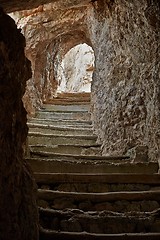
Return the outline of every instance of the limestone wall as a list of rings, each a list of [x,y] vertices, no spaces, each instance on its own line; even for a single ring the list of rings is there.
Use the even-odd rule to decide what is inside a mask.
[[[64,92],[90,92],[91,90],[91,86],[92,76],[94,68],[94,53],[91,47],[85,44],[79,44],[73,48],[68,52],[66,54],[58,66],[57,73],[58,86],[57,91],[59,92],[63,91]]]
[[[126,153],[128,150],[140,145],[142,150],[147,156],[147,148],[150,159],[158,159],[160,152],[160,86],[159,82],[160,66],[160,51],[159,46],[160,34],[160,10],[159,1],[136,0],[134,1],[116,0],[114,1],[95,1],[93,11],[89,7],[87,19],[91,38],[96,58],[96,69],[94,73],[94,77],[92,87],[92,101],[93,119],[96,132],[100,135],[100,139],[103,143],[103,153],[109,153],[113,154],[120,153]]]

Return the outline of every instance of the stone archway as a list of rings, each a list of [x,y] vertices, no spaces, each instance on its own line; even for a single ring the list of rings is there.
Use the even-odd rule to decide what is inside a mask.
[[[78,8],[67,10],[64,6],[61,10],[56,8],[54,4],[43,7],[43,12],[42,10],[24,11],[12,14],[12,16],[17,20],[18,27],[22,28],[22,31],[25,36],[27,40],[26,55],[32,63],[32,78],[28,81],[27,85],[26,92],[24,99],[25,106],[29,114],[34,114],[35,108],[41,107],[42,103],[53,97],[56,93],[57,85],[55,68],[58,63],[58,58],[64,56],[69,49],[81,43],[86,43],[91,46],[91,42],[88,33],[87,26],[84,20],[86,15],[86,7],[82,6]],[[37,16],[41,16],[39,17],[37,23]],[[36,20],[37,24],[33,24]],[[54,16],[52,13],[54,10]]]

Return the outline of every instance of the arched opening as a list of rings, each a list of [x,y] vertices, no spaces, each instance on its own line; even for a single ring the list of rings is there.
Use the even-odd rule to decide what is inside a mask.
[[[66,53],[59,63],[57,67],[57,83],[58,81],[57,93],[66,92],[91,92],[91,86],[92,76],[94,69],[94,64],[95,58],[93,49],[88,44],[84,43],[75,46]]]

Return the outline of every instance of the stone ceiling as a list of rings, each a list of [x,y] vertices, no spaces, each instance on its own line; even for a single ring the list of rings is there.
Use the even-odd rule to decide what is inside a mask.
[[[70,8],[78,6],[84,6],[90,2],[92,1],[90,0],[6,0],[0,0],[0,5],[7,13],[17,11],[30,9],[38,7],[40,5],[46,4],[49,3],[59,3],[57,4],[61,6],[61,8]]]

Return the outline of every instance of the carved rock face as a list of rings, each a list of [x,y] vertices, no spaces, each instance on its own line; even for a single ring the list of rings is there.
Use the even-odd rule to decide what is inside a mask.
[[[94,76],[92,88],[93,118],[95,122],[95,128],[98,130],[101,141],[103,141],[103,152],[115,154],[118,153],[124,153],[128,150],[138,146],[148,149],[148,153],[144,153],[151,159],[157,159],[160,153],[159,131],[160,129],[160,100],[159,95],[160,91],[159,80],[159,56],[160,52],[158,47],[160,27],[160,6],[158,1],[136,1],[133,2],[120,0],[110,4],[108,4],[102,1],[95,5],[96,9],[88,17],[90,24],[90,30],[94,44],[96,60],[96,69]]]
[[[36,1],[28,0],[19,0],[11,1],[13,0],[6,1],[8,2],[2,0],[0,3],[1,7],[3,7],[6,12],[11,12],[30,9],[38,7],[43,4],[51,3],[51,2],[56,4],[56,5],[61,7],[62,8],[71,8],[77,6],[83,6],[89,3],[91,1],[89,0],[73,0],[75,1],[69,0],[64,0],[66,1],[60,0],[34,0]]]
[[[27,135],[26,116],[26,112],[22,103],[22,99],[25,89],[26,82],[31,76],[30,62],[26,58],[24,54],[25,41],[24,37],[17,28],[13,20],[0,9],[0,89],[0,154],[1,158],[0,165],[0,226],[0,239],[6,240],[11,239],[16,240],[25,239],[25,240],[38,238],[38,218],[35,197],[35,188],[30,169],[23,159],[23,147],[25,143]]]

